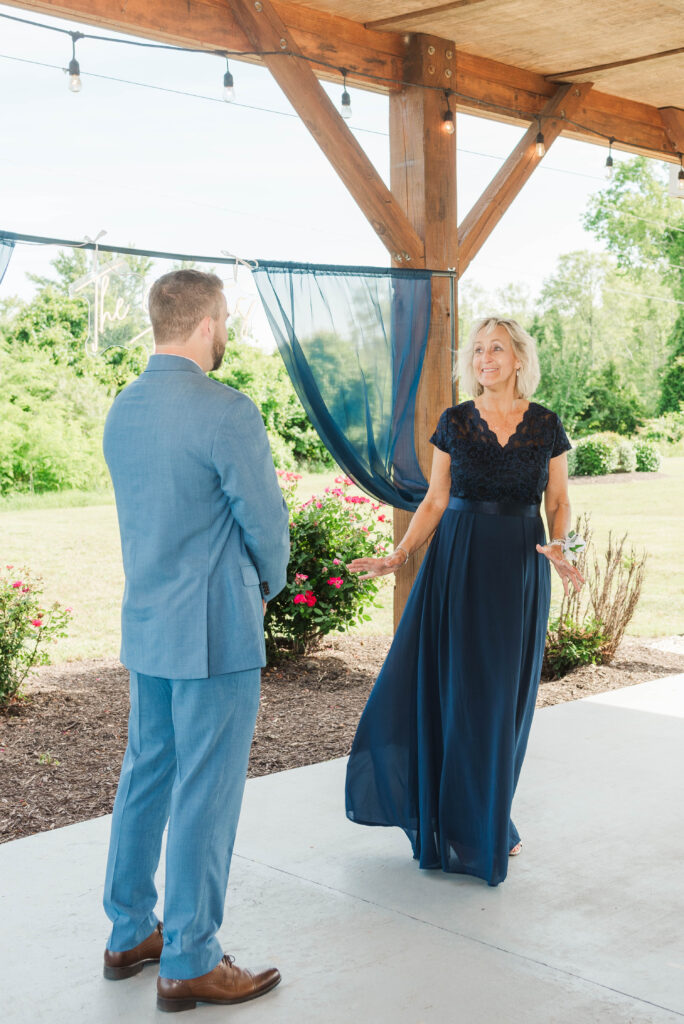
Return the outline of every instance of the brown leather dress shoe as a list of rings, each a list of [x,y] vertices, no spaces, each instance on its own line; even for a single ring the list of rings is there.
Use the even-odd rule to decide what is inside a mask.
[[[181,980],[159,977],[157,981],[157,1006],[161,1011],[176,1012],[195,1008],[198,1002],[217,1004],[232,1004],[246,1001],[259,997],[272,989],[281,981],[281,976],[277,968],[270,968],[257,972],[237,967],[232,956],[225,955],[220,963],[211,971],[204,975],[189,979]]]
[[[144,940],[135,947],[127,951],[115,952],[106,949],[104,955],[104,977],[109,980],[121,980],[132,976],[140,972],[146,963],[159,962],[163,946],[163,926],[160,921],[153,932]]]

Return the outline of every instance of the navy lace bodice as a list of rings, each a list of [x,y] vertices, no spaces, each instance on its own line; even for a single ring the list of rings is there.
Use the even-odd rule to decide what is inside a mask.
[[[451,496],[478,501],[506,501],[527,504],[540,503],[548,481],[548,460],[570,449],[571,445],[557,414],[532,401],[515,431],[503,447],[481,416],[473,401],[467,401],[444,411],[430,440],[434,445],[451,456]]]

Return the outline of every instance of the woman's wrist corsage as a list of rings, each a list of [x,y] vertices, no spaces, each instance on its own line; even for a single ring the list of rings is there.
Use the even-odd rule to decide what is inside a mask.
[[[586,548],[586,542],[574,530],[570,530],[565,538],[555,538],[548,543],[551,545],[559,545],[562,547],[563,555],[568,561],[574,563],[579,555]]]

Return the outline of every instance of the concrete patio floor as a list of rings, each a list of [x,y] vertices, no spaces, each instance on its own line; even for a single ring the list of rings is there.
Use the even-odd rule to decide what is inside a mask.
[[[401,831],[352,826],[343,814],[344,759],[248,781],[221,938],[240,964],[276,963],[284,980],[268,997],[236,1007],[199,1006],[191,1021],[286,1024],[590,1024],[663,1024],[684,1019],[684,676],[677,676],[538,711],[513,813],[524,840],[524,854],[512,861],[507,881],[494,890],[476,879],[418,870]],[[0,1017],[5,1024],[139,1024],[166,1019],[155,1008],[155,967],[123,983],[103,981],[100,961],[108,927],[100,903],[109,818],[101,818],[0,846]]]

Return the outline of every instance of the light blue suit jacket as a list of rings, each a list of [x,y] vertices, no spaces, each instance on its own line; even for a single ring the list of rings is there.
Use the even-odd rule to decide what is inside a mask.
[[[209,378],[193,360],[155,353],[141,376],[118,395],[106,420],[103,451],[114,483],[126,582],[122,608],[121,661],[127,668],[148,675],[172,679],[201,678],[265,665],[262,597],[273,598],[285,585],[289,551],[288,513],[276,476],[264,425],[256,405],[245,395]]]

